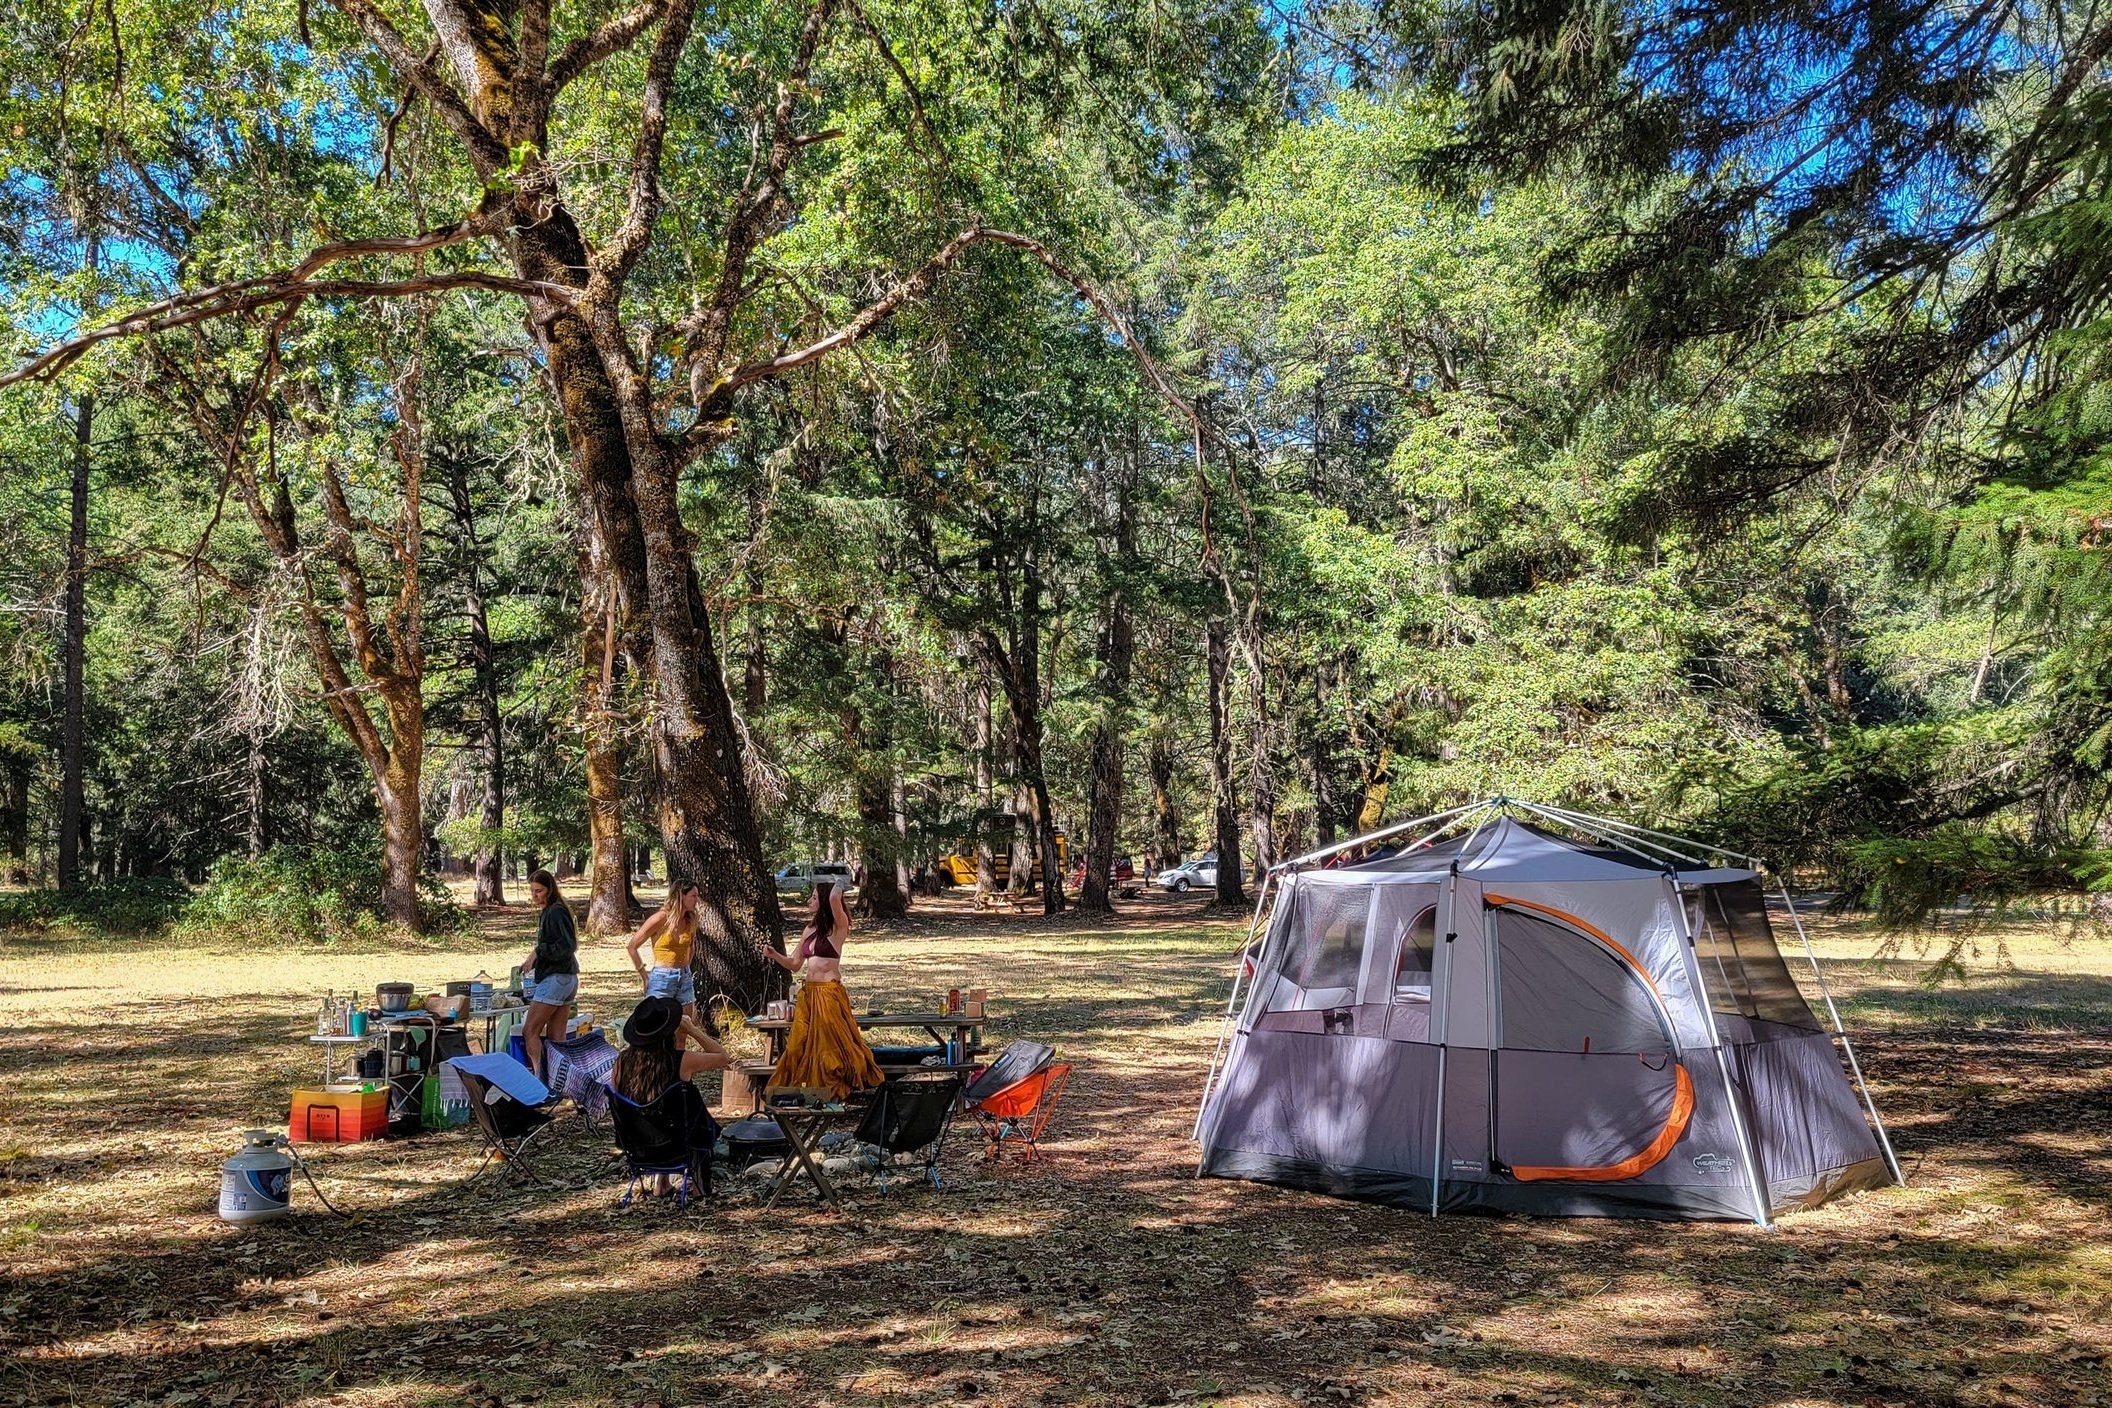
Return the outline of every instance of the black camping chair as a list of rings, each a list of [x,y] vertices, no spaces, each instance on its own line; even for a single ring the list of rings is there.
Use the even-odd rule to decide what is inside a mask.
[[[482,1078],[456,1067],[456,1073],[469,1097],[472,1123],[486,1146],[485,1160],[467,1182],[475,1183],[495,1161],[508,1164],[529,1181],[539,1184],[543,1182],[527,1161],[527,1153],[532,1143],[550,1127],[553,1116],[541,1109],[517,1101]]]
[[[853,1137],[859,1142],[880,1148],[884,1156],[879,1170],[882,1195],[887,1191],[886,1175],[889,1164],[898,1156],[922,1153],[922,1169],[935,1189],[942,1187],[936,1166],[953,1119],[962,1083],[957,1073],[938,1075],[907,1075],[891,1079],[877,1089]]]
[[[611,1084],[605,1085],[612,1128],[629,1184],[618,1206],[627,1208],[646,1177],[681,1176],[677,1207],[685,1209],[693,1186],[701,1187],[704,1198],[712,1197],[711,1164],[719,1130],[694,1084],[679,1079],[651,1101],[642,1103],[629,1099]]]

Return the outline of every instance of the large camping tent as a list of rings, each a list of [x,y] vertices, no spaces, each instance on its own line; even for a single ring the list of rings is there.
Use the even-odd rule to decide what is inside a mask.
[[[1799,992],[1772,934],[1757,868],[1708,864],[1702,851],[1656,832],[1502,798],[1384,831],[1408,843],[1356,863],[1318,868],[1323,851],[1276,868],[1257,903],[1257,929],[1271,887],[1277,897],[1258,945],[1250,936],[1197,1123],[1202,1174],[1276,1182],[1422,1209],[1755,1220],[1899,1178],[1897,1164],[1829,997],[1830,1031]]]

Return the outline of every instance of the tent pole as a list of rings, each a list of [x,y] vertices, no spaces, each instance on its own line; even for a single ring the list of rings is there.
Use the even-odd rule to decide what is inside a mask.
[[[1751,1133],[1745,1121],[1739,1088],[1733,1083],[1721,1034],[1698,962],[1692,928],[1687,920],[1683,893],[1676,879],[1668,873],[1666,878],[1674,916],[1683,945],[1682,958],[1694,998],[1707,1018],[1711,1041],[1755,1202],[1755,1221],[1763,1229],[1771,1226],[1769,1197],[1759,1171],[1757,1154]]]
[[[1442,825],[1418,837],[1399,849],[1403,852],[1408,852],[1465,823],[1466,815],[1456,817]]]
[[[1494,805],[1492,800],[1483,800],[1401,822],[1331,844],[1278,863],[1272,870],[1288,870],[1312,864],[1352,847],[1382,839],[1435,822],[1459,818],[1464,814]]]
[[[1586,834],[1656,866],[1665,865],[1667,857],[1700,865],[1701,861],[1657,844],[1626,836],[1615,830],[1598,828],[1582,815],[1522,802],[1520,806],[1555,823]]]
[[[1585,832],[1659,865],[1666,856],[1696,866],[1705,866],[1704,859],[1661,842],[1647,839],[1641,830],[1613,820],[1586,813],[1529,803],[1519,803],[1528,809],[1542,814],[1560,823]],[[1728,852],[1718,853],[1733,859],[1747,859]]]
[[[1258,893],[1247,939],[1240,951],[1240,962],[1235,968],[1234,979],[1200,1100],[1191,1139],[1200,1139],[1202,1122],[1237,1006],[1238,996],[1244,980],[1267,895],[1275,877],[1274,869],[1266,873]],[[1259,970],[1258,955],[1254,960],[1257,974]]]
[[[1481,832],[1489,823],[1490,817],[1484,816],[1478,819],[1462,844],[1458,859],[1463,860],[1471,859],[1470,853],[1472,845]],[[1509,799],[1497,798],[1490,801],[1487,806],[1494,810],[1500,819],[1502,806],[1509,803]]]
[[[1680,846],[1694,846],[1694,842],[1688,838],[1593,814],[1577,812],[1569,809],[1541,808],[1588,823],[1619,829],[1634,839],[1648,837],[1660,842],[1676,843]],[[1757,868],[1762,864],[1760,858],[1718,847],[1707,847],[1708,852],[1731,859],[1744,861]],[[1674,855],[1698,865],[1704,863],[1701,859],[1668,847],[1662,847]]]
[[[1439,1212],[1444,1133],[1444,1116],[1448,1059],[1449,993],[1452,977],[1454,935],[1456,923],[1457,859],[1450,867],[1442,896],[1444,915],[1433,960],[1432,989],[1432,1035],[1438,1050],[1437,1076],[1434,1095],[1430,1214],[1435,1219]],[[1443,970],[1441,979],[1436,969],[1440,963]]]
[[[1520,806],[1574,830],[1579,831],[1660,866],[1667,857],[1698,866],[1705,864],[1701,859],[1620,830],[1617,823],[1568,810],[1520,802]]]
[[[1835,1001],[1812,944],[1797,912],[1784,877],[1777,875],[1778,889],[1820,989],[1837,1037],[1840,1041],[1889,1167],[1898,1186],[1905,1186],[1905,1179],[1885,1125],[1870,1093],[1858,1058],[1840,1016]]]

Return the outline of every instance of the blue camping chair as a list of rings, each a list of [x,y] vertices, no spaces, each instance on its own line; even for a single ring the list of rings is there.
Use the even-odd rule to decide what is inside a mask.
[[[610,1084],[605,1085],[612,1128],[629,1182],[618,1206],[628,1207],[639,1188],[648,1177],[680,1177],[677,1206],[685,1209],[693,1187],[701,1187],[704,1197],[712,1197],[711,1164],[719,1130],[693,1083],[679,1079],[648,1103],[634,1102]]]

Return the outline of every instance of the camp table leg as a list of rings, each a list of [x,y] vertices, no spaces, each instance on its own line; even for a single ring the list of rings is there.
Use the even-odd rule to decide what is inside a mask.
[[[820,1133],[829,1123],[829,1112],[800,1114],[781,1110],[771,1112],[784,1133],[792,1155],[811,1178],[820,1194],[834,1210],[841,1212],[843,1208],[839,1194],[825,1172],[813,1157],[808,1146],[817,1141]],[[774,1206],[791,1180],[793,1170],[787,1167],[781,1169],[763,1206],[767,1208]]]

